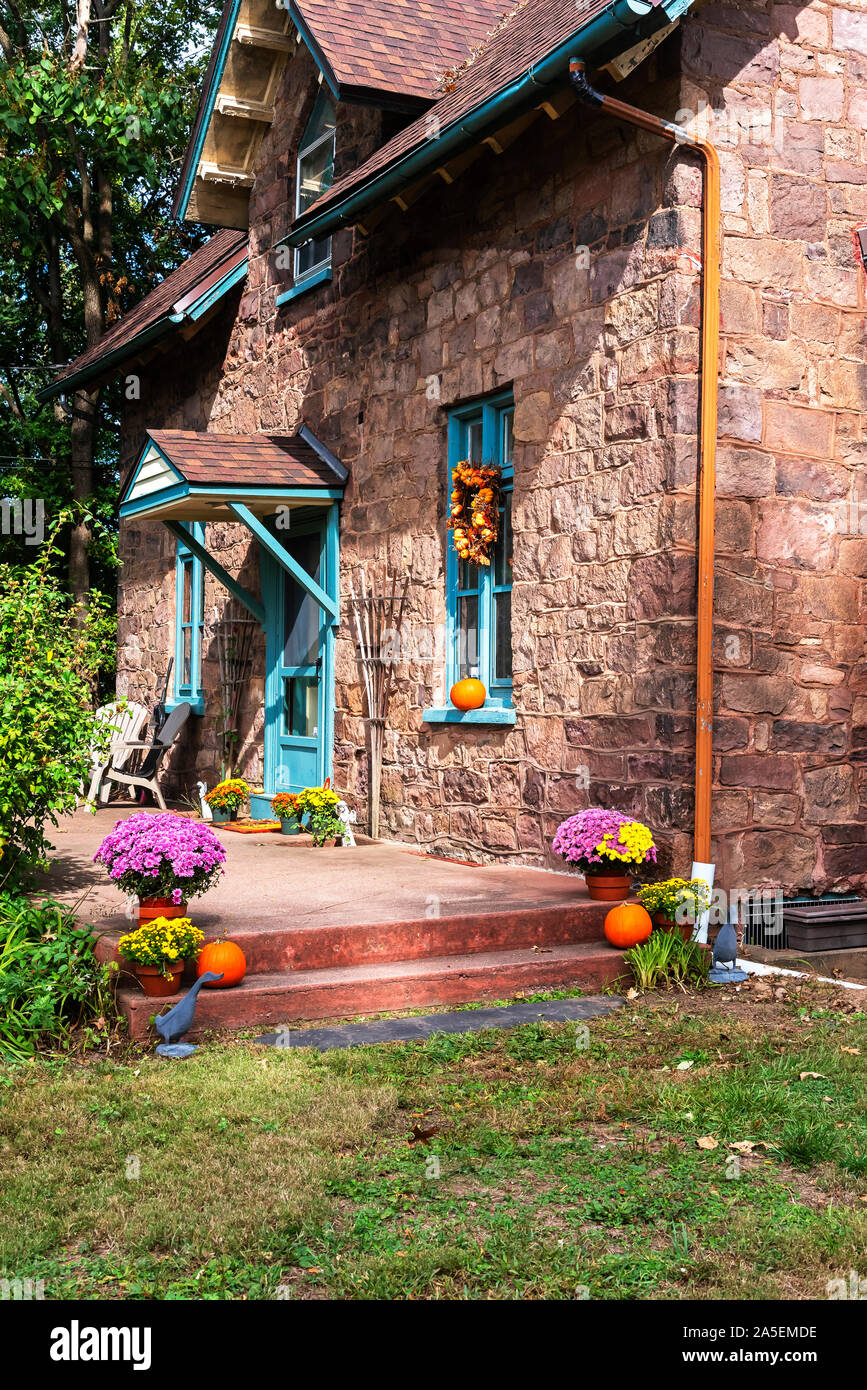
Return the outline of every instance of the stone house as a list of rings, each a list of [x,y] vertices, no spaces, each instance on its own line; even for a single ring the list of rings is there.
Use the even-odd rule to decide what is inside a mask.
[[[365,822],[368,769],[360,678],[348,600],[350,582],[409,579],[386,735],[381,809],[385,835],[452,857],[556,866],[548,847],[559,820],[588,804],[606,804],[647,821],[678,872],[708,853],[694,786],[702,757],[718,881],[816,892],[867,888],[867,517],[864,275],[856,229],[867,217],[867,12],[862,1],[524,0],[503,16],[508,0],[407,4],[400,0],[227,0],[179,186],[176,214],[213,228],[211,239],[53,384],[66,393],[120,374],[124,383],[118,692],[157,698],[172,659],[171,698],[195,709],[171,766],[175,789],[220,776],[219,675],[213,625],[227,610],[253,614],[252,673],[242,692],[238,769],[265,794],[331,778]],[[458,562],[448,521],[451,466],[467,456],[502,469],[501,539],[488,569]],[[697,753],[701,518],[714,521],[712,664],[712,741]],[[569,72],[580,57],[593,87],[681,130],[668,140],[582,98]],[[719,154],[720,225],[707,228],[708,176],[684,132],[701,135]],[[448,703],[451,682],[474,669],[488,688],[485,706],[462,716]],[[719,309],[717,418],[702,432],[702,392],[717,387],[717,361],[702,366],[702,332]],[[707,248],[720,235],[721,279]]]

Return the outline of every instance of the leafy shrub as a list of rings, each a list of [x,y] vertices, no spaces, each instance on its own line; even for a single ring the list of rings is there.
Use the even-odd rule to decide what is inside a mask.
[[[0,893],[0,1059],[11,1063],[25,1060],[42,1045],[61,1046],[68,1044],[73,1029],[98,1015],[108,1013],[110,1006],[110,967],[99,963],[94,956],[94,940],[88,927],[79,926],[69,908],[47,899],[38,907],[22,897]]]
[[[96,598],[86,613],[78,614],[49,568],[54,547],[45,543],[39,560],[29,567],[0,566],[0,887],[21,886],[33,869],[43,864],[48,846],[44,827],[75,807],[80,785],[89,775],[92,747],[106,748],[112,731],[98,728],[93,714],[95,676],[104,664],[113,626]]]
[[[685,990],[689,986],[702,986],[706,983],[709,969],[708,953],[695,941],[684,941],[679,933],[655,929],[648,939],[625,953],[624,960],[631,967],[638,989],[649,990],[665,985],[666,988],[677,987]]]

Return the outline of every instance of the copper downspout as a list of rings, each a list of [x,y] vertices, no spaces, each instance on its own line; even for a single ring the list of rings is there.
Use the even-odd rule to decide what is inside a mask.
[[[570,83],[582,102],[620,120],[697,151],[703,157],[703,241],[701,319],[701,396],[699,438],[700,455],[697,626],[697,682],[694,859],[704,863],[710,863],[711,827],[713,679],[712,655],[715,506],[715,471],[718,389],[720,246],[720,170],[717,152],[710,142],[652,114],[596,91],[587,81],[584,61],[574,58],[570,62]]]

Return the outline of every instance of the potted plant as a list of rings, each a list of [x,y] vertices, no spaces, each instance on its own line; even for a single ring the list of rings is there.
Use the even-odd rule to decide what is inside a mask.
[[[600,808],[590,808],[570,817],[559,826],[552,842],[553,852],[581,869],[591,897],[598,900],[614,901],[628,897],[631,887],[631,874],[647,862],[656,862],[657,850],[650,830],[640,822],[613,811]]]
[[[308,824],[315,846],[322,846],[329,842],[333,844],[343,833],[343,823],[337,813],[337,807],[341,798],[329,786],[306,788],[296,796],[299,813],[308,817]]]
[[[285,835],[293,835],[299,833],[301,826],[301,817],[302,813],[299,808],[299,797],[287,792],[282,792],[275,795],[271,801],[271,808],[273,813],[281,822],[281,833]]]
[[[185,917],[175,918],[159,917],[141,924],[136,930],[121,937],[118,943],[118,950],[123,957],[134,963],[136,975],[145,994],[152,997],[165,997],[178,993],[185,960],[197,956],[204,940],[203,933]]]
[[[249,787],[245,780],[240,778],[231,778],[223,781],[206,794],[205,799],[211,809],[214,824],[220,824],[235,820],[239,809],[246,803],[249,797]]]
[[[162,917],[175,918],[185,917],[186,901],[209,890],[224,872],[225,850],[209,825],[169,813],[153,814],[142,812],[116,823],[114,830],[102,841],[94,857],[95,862],[101,863],[120,889],[139,898],[138,918],[140,922]]]
[[[642,905],[652,917],[655,924],[667,932],[679,932],[685,942],[692,938],[696,923],[709,906],[709,889],[707,883],[700,879],[688,880],[673,878],[666,881],[644,885],[637,891],[637,896]]]

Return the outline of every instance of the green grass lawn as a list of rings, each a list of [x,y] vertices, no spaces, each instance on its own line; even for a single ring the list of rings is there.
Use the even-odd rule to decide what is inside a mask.
[[[867,1238],[867,1018],[841,993],[813,985],[776,994],[753,984],[735,998],[661,996],[590,1023],[586,1049],[574,1024],[548,1024],[340,1052],[280,1051],[235,1041],[208,1043],[189,1061],[171,1064],[129,1050],[124,1062],[43,1060],[0,1072],[0,1274],[44,1280],[46,1298],[468,1298],[824,1298],[827,1281],[863,1267]],[[413,1126],[438,1130],[427,1141],[408,1143]]]

